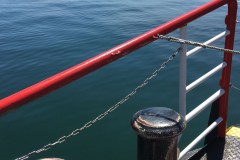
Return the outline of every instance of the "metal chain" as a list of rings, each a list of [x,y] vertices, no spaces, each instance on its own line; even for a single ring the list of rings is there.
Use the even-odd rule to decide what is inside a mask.
[[[231,87],[239,91],[240,91],[240,88],[231,83],[230,82],[230,87]]]
[[[153,38],[159,39],[158,38],[166,40],[172,42],[174,42],[182,44],[186,44],[194,46],[200,46],[200,47],[212,49],[220,51],[228,52],[238,54],[240,54],[240,51],[233,50],[221,48],[219,47],[208,45],[206,45],[206,44],[193,41],[186,40],[170,36],[159,35],[159,33],[157,36],[153,36]]]
[[[56,141],[52,143],[50,143],[35,151],[33,151],[21,157],[14,159],[17,160],[22,160],[27,159],[31,156],[38,154],[44,151],[46,151],[50,149],[54,146],[58,144],[60,144],[67,140],[69,138],[73,136],[75,136],[85,129],[89,128],[90,127],[94,124],[107,116],[107,115],[115,110],[128,100],[134,95],[136,94],[138,90],[139,90],[148,84],[153,78],[157,76],[160,71],[165,68],[168,63],[173,60],[176,55],[181,51],[181,48],[178,48],[168,59],[167,61],[163,62],[159,68],[152,73],[150,77],[147,78],[131,92],[121,100],[111,107],[106,111],[98,116],[94,119],[88,122],[83,126],[73,131],[69,134],[60,138]]]

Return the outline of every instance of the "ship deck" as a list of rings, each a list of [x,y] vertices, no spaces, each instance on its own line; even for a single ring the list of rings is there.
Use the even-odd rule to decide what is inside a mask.
[[[240,125],[236,125],[228,128],[225,139],[219,139],[221,138],[216,139],[209,144],[204,147],[200,149],[198,149],[188,152],[185,156],[180,159],[183,160],[240,160]]]

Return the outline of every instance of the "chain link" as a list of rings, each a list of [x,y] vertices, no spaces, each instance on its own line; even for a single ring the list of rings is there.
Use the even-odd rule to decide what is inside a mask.
[[[230,87],[234,88],[235,90],[240,91],[240,88],[231,83],[230,82]]]
[[[39,149],[35,151],[33,151],[21,157],[14,159],[17,160],[24,160],[29,158],[29,157],[42,152],[50,149],[54,146],[58,144],[60,144],[64,142],[69,138],[73,136],[75,136],[85,129],[89,128],[90,127],[94,124],[107,116],[107,115],[115,110],[127,101],[133,96],[137,93],[138,89],[139,90],[148,84],[153,78],[157,76],[160,71],[165,68],[168,63],[173,60],[176,55],[181,51],[181,48],[178,48],[168,59],[168,60],[161,64],[160,68],[159,68],[152,73],[151,76],[145,79],[142,84],[139,85],[131,92],[121,100],[107,110],[103,113],[98,116],[94,119],[86,123],[84,126],[73,131],[69,134],[60,138],[56,141],[52,143],[46,145]]]
[[[170,42],[174,42],[177,43],[190,45],[195,46],[199,46],[205,48],[212,49],[220,51],[228,52],[231,53],[240,54],[240,51],[232,50],[218,47],[210,45],[206,45],[206,44],[193,41],[186,40],[170,36],[160,35],[158,34],[157,36],[153,36],[153,38],[159,39],[158,38],[166,40]]]

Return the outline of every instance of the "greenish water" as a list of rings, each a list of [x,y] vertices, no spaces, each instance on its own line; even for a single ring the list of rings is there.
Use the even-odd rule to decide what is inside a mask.
[[[153,0],[147,1],[131,1],[95,0],[91,1],[73,0],[68,1],[64,0],[57,1],[49,0],[36,1],[28,0],[0,0],[0,99],[9,95],[85,60],[166,22],[208,1],[205,0],[193,1],[180,1],[176,0],[160,1]],[[0,147],[1,159],[14,159],[56,140],[60,137],[68,134],[103,112],[113,105],[130,92],[157,68],[179,45],[159,40],[89,75],[63,88],[0,117]],[[146,107],[163,106],[178,110],[178,68],[179,62],[177,58],[153,81],[117,110],[95,125],[76,136],[46,152],[36,155],[32,159],[47,157],[58,157],[68,159],[86,159],[90,160],[101,159],[111,160],[136,159],[136,136],[130,126],[130,119],[135,112]],[[224,19],[227,7],[222,8],[188,25],[188,39],[199,41],[203,41],[225,30]],[[188,84],[222,61],[222,54],[206,50],[188,60]],[[187,95],[187,110],[190,111],[218,89],[219,73]],[[209,113],[208,108],[189,124],[179,146],[184,147],[198,135],[207,125],[207,120]],[[229,125],[239,123],[240,108],[240,92],[231,89],[229,104]],[[239,56],[233,56],[232,83],[240,87],[240,67]],[[237,26],[236,34],[235,49],[239,50],[239,26]],[[223,41],[219,41],[215,45],[222,47]],[[178,30],[170,35],[179,35]]]

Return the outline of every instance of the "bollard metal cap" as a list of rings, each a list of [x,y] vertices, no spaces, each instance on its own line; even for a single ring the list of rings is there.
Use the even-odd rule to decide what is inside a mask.
[[[148,139],[157,139],[170,138],[178,136],[186,127],[186,122],[184,118],[179,114],[173,110],[168,108],[162,107],[151,107],[153,108],[149,108],[142,110],[141,110],[134,114],[134,115],[131,121],[131,124],[134,130],[136,131],[138,135]]]

